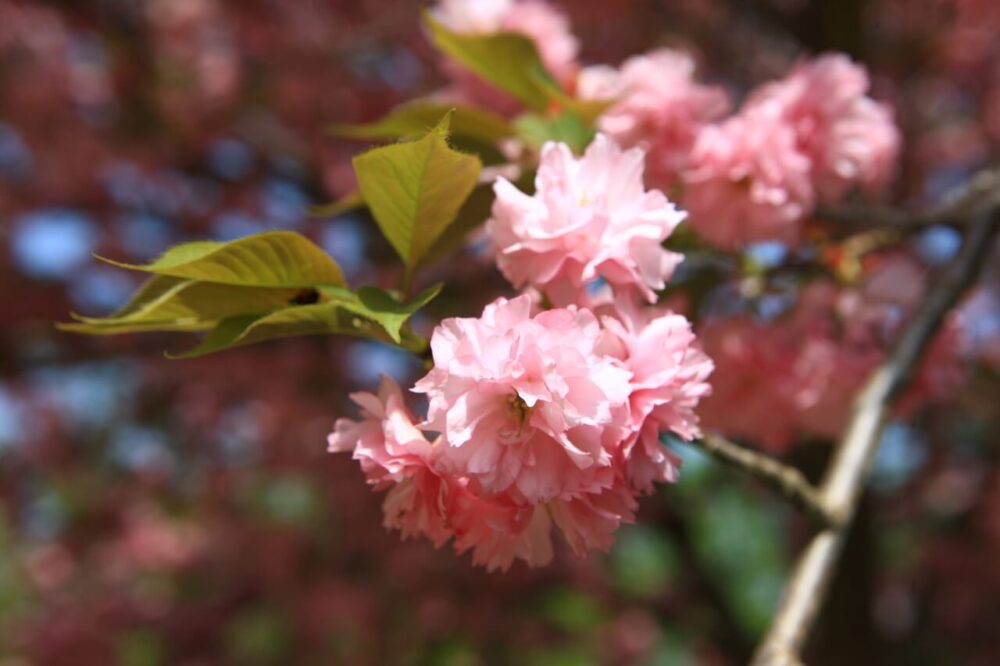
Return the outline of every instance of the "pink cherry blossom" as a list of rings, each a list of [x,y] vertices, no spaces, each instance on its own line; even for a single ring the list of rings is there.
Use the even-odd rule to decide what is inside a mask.
[[[471,549],[473,562],[494,569],[506,570],[517,558],[532,566],[540,566],[550,563],[554,553],[551,535],[553,528],[560,532],[575,555],[582,557],[590,550],[608,550],[613,542],[613,535],[621,524],[634,522],[637,504],[631,491],[623,485],[618,485],[595,493],[586,493],[570,499],[555,499],[543,504],[520,504],[509,501],[509,494],[485,500],[469,492],[459,495],[452,519],[456,529],[455,550],[461,552]]]
[[[671,431],[686,439],[699,435],[695,406],[710,390],[706,381],[713,364],[697,347],[687,319],[662,309],[604,303],[601,321],[592,311],[574,306],[537,312],[528,294],[511,300],[499,299],[485,308],[481,317],[444,319],[430,341],[435,366],[412,390],[428,395],[428,418],[421,423],[407,408],[398,385],[384,377],[377,394],[357,393],[351,396],[361,408],[361,420],[338,419],[328,441],[331,452],[352,452],[375,489],[389,489],[383,505],[385,525],[409,536],[425,535],[437,546],[451,540],[456,553],[471,551],[474,563],[505,571],[516,559],[538,567],[553,558],[552,531],[560,532],[577,556],[594,549],[608,550],[620,524],[634,520],[637,494],[651,492],[654,482],[675,481],[680,461],[659,442],[660,432]]]
[[[799,147],[813,161],[813,178],[818,193],[826,200],[839,198],[852,186],[859,185],[872,190],[883,186],[894,174],[900,146],[900,136],[889,107],[868,97],[870,82],[866,70],[842,54],[828,54],[801,63],[783,80],[765,85],[751,95],[747,106],[774,105],[780,108],[783,118],[794,127]]]
[[[607,335],[605,342],[609,351],[621,359],[632,375],[629,405],[631,434],[623,443],[620,452],[628,478],[635,488],[643,492],[652,492],[654,482],[676,482],[679,460],[660,441],[660,433],[672,432],[686,441],[701,435],[695,409],[700,400],[712,392],[707,380],[713,369],[713,363],[696,345],[690,322],[684,317],[661,308],[613,308],[613,314],[602,319]]]
[[[570,499],[555,499],[543,504],[533,504],[513,501],[508,493],[486,499],[470,491],[465,484],[451,484],[452,491],[445,500],[450,523],[454,532],[454,548],[457,553],[471,551],[473,563],[484,566],[489,570],[507,570],[515,560],[521,560],[531,566],[544,566],[553,559],[552,532],[554,528],[563,536],[575,555],[582,557],[590,550],[608,550],[613,542],[613,535],[621,524],[634,521],[637,504],[633,494],[626,486],[620,485],[595,493],[586,493]]]
[[[447,447],[436,464],[451,475],[473,477],[487,494],[515,491],[531,503],[608,487],[613,481],[612,450],[625,432],[624,405],[628,399],[630,373],[615,360],[597,353],[602,329],[593,313],[573,307],[550,310],[531,316],[531,300],[527,295],[511,300],[500,299],[485,308],[482,318],[446,318],[435,331],[431,343],[435,366],[413,389],[429,397],[427,429],[443,433]]]
[[[354,393],[350,396],[361,408],[362,420],[338,419],[328,439],[329,452],[352,452],[354,460],[358,460],[370,484],[380,490],[391,488],[384,503],[385,525],[402,530],[404,536],[424,534],[438,546],[452,536],[446,518],[439,509],[440,497],[447,489],[430,467],[434,452],[441,445],[429,441],[417,426],[417,421],[407,408],[398,384],[383,376],[377,395],[365,392]]]
[[[577,82],[577,93],[584,99],[607,100],[620,99],[598,119],[599,129],[625,147],[639,146],[647,150],[647,180],[662,188],[670,187],[675,181],[678,173],[685,165],[698,133],[704,124],[717,120],[728,112],[731,103],[723,88],[698,84],[694,79],[695,63],[688,54],[664,48],[627,59],[618,70],[608,66],[585,67],[580,73]]]
[[[832,439],[837,437],[845,421],[853,394],[884,355],[879,348],[869,345],[850,347],[841,340],[835,310],[838,291],[834,284],[824,281],[811,284],[800,293],[794,310],[785,317],[768,324],[747,314],[707,323],[699,332],[699,339],[716,364],[712,395],[700,405],[699,411],[705,427],[721,430],[729,435],[748,439],[767,449],[781,452],[802,435]]]
[[[419,468],[425,467],[432,454],[433,446],[426,438],[424,433],[414,425],[415,419],[406,406],[398,385],[389,378],[383,377],[376,395],[364,391],[351,394],[352,400],[361,407],[363,420],[358,422],[343,418],[337,420],[333,431],[328,438],[329,452],[352,452],[354,460],[358,460],[370,483],[381,488],[409,477]]]
[[[548,504],[548,510],[554,523],[561,531],[576,556],[584,556],[588,550],[608,551],[613,543],[613,535],[622,523],[630,523],[634,521],[637,504],[634,495],[629,488],[620,483],[609,489],[598,493],[585,494],[577,498],[554,500]]]
[[[405,538],[424,535],[438,547],[451,539],[456,553],[471,551],[473,562],[491,569],[507,570],[517,558],[534,567],[546,564],[553,558],[552,529],[560,530],[575,553],[582,556],[591,548],[607,549],[619,524],[634,520],[635,501],[629,488],[620,485],[553,499],[543,503],[531,502],[518,491],[484,494],[477,478],[450,474],[450,466],[438,464],[439,454],[449,452],[439,439],[431,442],[424,438],[413,415],[405,408],[399,387],[391,380],[383,377],[378,394],[356,393],[352,397],[362,409],[362,420],[339,419],[329,439],[331,452],[353,452],[374,487],[388,490],[383,506],[385,527],[400,530]]]
[[[599,133],[581,158],[575,158],[566,144],[549,142],[543,147],[534,196],[523,193],[505,179],[499,177],[494,187],[497,196],[486,229],[497,252],[498,267],[517,288],[528,284],[539,289],[556,305],[585,302],[586,284],[601,277],[621,295],[637,292],[652,302],[683,257],[663,249],[662,244],[685,217],[659,190],[645,191],[642,180],[644,153],[639,149],[622,150],[614,141]]]
[[[499,31],[505,18],[515,4],[515,0],[440,0],[431,12],[437,20],[453,31],[466,34],[487,34]]]
[[[489,570],[507,570],[515,560],[522,560],[530,566],[544,566],[552,560],[554,551],[551,535],[552,525],[545,506],[513,500],[509,494],[502,494],[486,499],[470,490],[468,480],[464,479],[452,484],[453,490],[448,499],[446,506],[455,535],[454,548],[457,553],[471,551],[473,564],[485,566]]]
[[[744,438],[768,450],[779,451],[791,445],[799,433],[795,421],[796,409],[786,396],[785,385],[793,364],[794,338],[783,328],[767,327],[749,316],[742,315],[709,322],[698,330],[698,337],[715,364],[712,394],[699,405],[698,413],[705,428],[722,432],[732,437]]]
[[[690,213],[691,224],[706,241],[724,250],[734,250],[752,242],[774,240],[795,244],[799,241],[802,219],[811,212],[814,202],[810,159],[799,148],[794,128],[779,115],[777,106],[762,104],[746,110],[718,125],[711,125],[702,130],[694,146],[688,169],[685,173],[683,204]]]

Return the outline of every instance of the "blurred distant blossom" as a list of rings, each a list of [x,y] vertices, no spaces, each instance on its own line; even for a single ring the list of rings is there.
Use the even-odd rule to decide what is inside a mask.
[[[698,84],[694,79],[695,65],[693,58],[685,53],[664,48],[627,59],[618,69],[602,65],[584,68],[577,79],[577,92],[583,99],[604,100],[619,100],[600,116],[598,124],[602,131],[625,147],[639,146],[647,150],[647,180],[665,189],[674,183],[679,171],[685,166],[699,131],[705,123],[718,120],[728,112],[731,104],[727,94],[721,87]]]
[[[514,0],[441,0],[433,10],[434,17],[453,31],[469,34],[487,34],[499,31],[506,15],[510,12],[514,4]]]
[[[737,249],[754,242],[775,240],[793,245],[798,243],[802,219],[810,212],[815,200],[810,158],[800,149],[794,129],[773,106],[761,105],[748,109],[718,125],[711,125],[702,130],[694,146],[684,178],[683,206],[691,213],[690,223],[706,241],[724,250]]]
[[[600,129],[625,147],[638,146],[646,151],[646,178],[652,185],[680,193],[682,202],[691,214],[691,224],[707,242],[723,250],[735,250],[758,241],[779,241],[793,246],[800,242],[801,228],[818,200],[836,201],[857,187],[872,191],[882,187],[894,176],[901,138],[889,107],[869,97],[870,82],[866,70],[843,55],[830,54],[801,62],[785,79],[764,84],[752,92],[737,114],[726,117],[731,103],[724,89],[696,82],[693,58],[683,52],[661,49],[626,60],[619,70],[601,65],[582,69],[575,85],[582,98],[617,100],[597,121]]]
[[[503,177],[495,183],[496,200],[486,229],[497,251],[497,264],[507,279],[518,288],[527,284],[539,289],[555,306],[586,302],[587,284],[601,277],[620,295],[637,294],[651,302],[655,300],[655,290],[662,289],[683,257],[661,246],[685,217],[659,190],[645,190],[643,184],[644,154],[641,149],[622,150],[612,139],[599,134],[581,158],[575,158],[566,144],[550,142],[543,146],[534,196],[523,193]]]
[[[748,100],[747,107],[776,106],[782,119],[794,129],[799,148],[812,162],[813,180],[820,197],[829,200],[840,198],[854,185],[873,190],[885,185],[894,174],[901,140],[889,107],[868,96],[870,85],[867,71],[844,55],[828,54],[801,63],[783,80],[761,86]]]
[[[746,315],[708,321],[697,332],[706,352],[717,364],[712,394],[698,409],[705,426],[754,441],[771,450],[784,450],[802,435],[831,439],[837,437],[846,423],[854,395],[885,357],[907,317],[916,308],[926,285],[926,274],[914,260],[903,254],[888,256],[864,283],[854,288],[840,288],[825,279],[805,285],[791,314],[769,324]],[[909,388],[899,402],[897,415],[904,418],[929,402],[946,399],[967,378],[958,319],[953,316],[938,333]]]
[[[125,523],[119,538],[109,543],[102,555],[103,563],[109,576],[122,577],[134,570],[158,570],[182,567],[192,562],[204,549],[206,538],[200,526],[169,517],[154,507],[144,506],[131,509],[124,517]]]
[[[242,81],[242,65],[231,28],[224,20],[223,9],[216,0],[194,0],[166,1],[158,0],[148,4],[147,15],[150,26],[153,46],[163,83],[158,89],[162,111],[181,126],[188,124],[192,106],[206,110],[213,110],[234,101]]]

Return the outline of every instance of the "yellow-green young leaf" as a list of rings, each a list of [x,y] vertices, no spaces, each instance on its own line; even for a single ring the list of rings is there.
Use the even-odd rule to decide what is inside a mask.
[[[118,318],[125,317],[145,307],[179,285],[185,283],[184,279],[167,276],[154,275],[145,281],[126,304],[109,317]]]
[[[211,328],[218,320],[235,315],[263,313],[290,305],[304,291],[297,288],[274,288],[246,287],[186,280],[181,280],[154,298],[146,298],[137,304],[137,297],[118,312],[108,317],[98,318],[74,316],[78,323],[61,325],[62,330],[94,334],[112,334],[144,330],[195,330]],[[148,295],[154,291],[146,285],[158,286],[162,280],[178,280],[155,275],[138,293]]]
[[[319,296],[325,300],[318,303],[287,307],[264,314],[240,314],[222,319],[194,349],[168,357],[186,358],[281,337],[324,334],[343,334],[366,337],[393,343],[412,351],[419,351],[427,346],[425,340],[402,330],[403,325],[418,310],[438,295],[443,285],[437,283],[406,303],[401,303],[396,295],[373,287],[362,287],[357,293],[338,287],[319,287]]]
[[[489,218],[495,196],[492,184],[484,184],[476,187],[460,209],[455,221],[438,239],[428,252],[426,256],[426,261],[435,262],[460,248],[463,244],[471,231],[479,227]]]
[[[395,295],[374,287],[361,287],[358,291],[359,300],[368,312],[368,316],[382,326],[394,341],[399,342],[402,327],[417,311],[425,306],[438,295],[443,287],[443,283],[438,283],[426,289],[409,301],[405,303],[400,302]]]
[[[481,167],[480,159],[451,149],[447,141],[450,119],[450,112],[426,136],[416,141],[377,148],[354,158],[353,162],[361,192],[384,235],[399,254],[409,271],[417,265],[445,229],[453,222],[458,211],[476,184]]]
[[[186,243],[169,248],[158,258],[157,262],[165,267],[186,264],[199,259],[221,247],[225,243],[219,241],[203,240]]]
[[[576,154],[581,154],[593,139],[596,134],[596,128],[592,125],[583,121],[578,115],[571,111],[565,111],[559,116],[552,118],[530,113],[521,115],[515,122],[519,137],[527,145],[534,148],[540,148],[546,141],[557,141],[567,144]]]
[[[443,257],[453,252],[463,245],[470,232],[482,225],[490,216],[495,197],[492,183],[478,185],[465,202],[459,212],[454,223],[442,234],[434,245],[428,252],[425,260],[429,262],[439,261]],[[514,183],[517,188],[523,192],[532,192],[534,187],[534,171],[524,170]]]
[[[304,288],[322,284],[333,285],[344,285],[343,273],[335,261],[321,249],[302,235],[288,231],[269,231],[225,243],[206,241],[184,244],[170,249],[154,262],[144,265],[134,265],[104,260],[116,266],[172,277],[234,285],[265,287],[295,287]]]
[[[365,202],[363,197],[360,192],[355,191],[342,197],[336,201],[326,204],[314,206],[310,208],[310,214],[314,217],[326,218],[335,217],[354,209],[365,207]]]
[[[319,291],[323,299],[336,304],[344,309],[373,321],[381,327],[393,342],[401,344],[403,336],[402,327],[410,317],[436,297],[440,292],[443,285],[438,283],[428,288],[406,303],[401,302],[397,294],[388,292],[375,287],[365,286],[354,292],[337,287],[321,287]]]
[[[332,302],[294,306],[263,315],[240,315],[222,320],[197,346],[187,351],[176,354],[166,354],[171,358],[187,358],[204,355],[226,349],[284,337],[326,334],[349,334],[384,339],[384,333],[374,323],[366,321]]]
[[[432,41],[437,48],[481,77],[514,96],[526,105],[537,110],[545,110],[552,96],[552,88],[558,90],[558,85],[544,66],[533,42],[522,34],[502,32],[486,35],[473,35],[454,32],[433,18],[429,13],[425,13],[424,19]]]
[[[167,321],[123,322],[95,324],[83,322],[57,323],[56,328],[61,331],[99,336],[149,332],[195,332],[207,330],[215,326],[219,322],[215,320],[187,320],[185,321]]]
[[[453,136],[461,136],[479,140],[489,145],[513,135],[513,129],[507,119],[491,112],[477,108],[448,105],[427,101],[419,100],[396,107],[380,120],[364,124],[334,124],[327,129],[332,135],[358,139],[379,139],[412,138],[424,135],[450,110],[455,110],[451,122],[451,132]]]

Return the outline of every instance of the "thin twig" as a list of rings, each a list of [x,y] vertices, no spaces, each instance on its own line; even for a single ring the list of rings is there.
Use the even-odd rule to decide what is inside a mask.
[[[821,525],[825,526],[833,524],[835,518],[826,511],[816,487],[811,484],[798,469],[785,464],[767,455],[747,448],[716,435],[705,435],[702,439],[689,442],[693,446],[698,447],[724,463],[745,472],[807,513]]]
[[[818,219],[846,224],[842,234],[838,229],[837,236],[849,235],[859,228],[882,227],[900,228],[910,231],[918,231],[929,226],[940,225],[964,225],[978,217],[979,213],[991,210],[1000,205],[1000,169],[988,169],[979,172],[966,183],[947,192],[938,205],[921,210],[905,211],[889,207],[858,204],[844,204],[833,207],[819,206],[814,213]]]
[[[797,562],[769,631],[759,646],[752,663],[756,666],[799,664],[799,656],[813,625],[831,579],[862,489],[869,472],[892,399],[903,389],[926,348],[950,309],[975,279],[991,248],[991,241],[1000,223],[1000,205],[993,210],[980,213],[968,233],[962,249],[908,325],[890,356],[874,373],[856,399],[850,421],[819,490],[822,503],[830,514],[839,518],[836,524],[821,531],[811,541]]]

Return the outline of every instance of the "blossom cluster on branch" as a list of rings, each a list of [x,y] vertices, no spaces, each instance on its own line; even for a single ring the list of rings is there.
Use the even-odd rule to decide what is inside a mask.
[[[386,491],[385,524],[472,552],[474,561],[505,570],[517,558],[536,565],[551,559],[554,526],[578,553],[609,546],[617,525],[633,519],[637,496],[677,477],[678,460],[660,441],[665,432],[689,440],[699,436],[699,414],[710,428],[780,451],[802,436],[835,439],[844,425],[853,395],[882,360],[918,301],[922,270],[905,253],[881,255],[884,270],[872,272],[872,238],[838,241],[836,233],[802,233],[816,206],[885,187],[895,170],[901,139],[888,106],[872,99],[866,69],[838,53],[800,60],[785,77],[750,88],[737,105],[728,87],[700,81],[693,55],[664,47],[629,58],[619,67],[583,65],[567,17],[544,0],[444,0],[424,15],[426,36],[440,52],[446,88],[397,107],[375,123],[331,126],[332,134],[357,139],[401,139],[352,158],[357,190],[328,210],[364,205],[401,262],[398,289],[361,285],[307,236],[277,229],[224,243],[195,243],[173,248],[150,264],[119,264],[152,275],[124,308],[105,318],[76,317],[62,329],[100,335],[140,330],[207,331],[201,343],[175,355],[196,356],[288,335],[324,333],[368,337],[432,360],[431,371],[411,388],[429,402],[426,416],[410,411],[402,389],[386,377],[376,393],[356,393],[362,420],[339,420],[329,440],[331,451],[355,453],[373,486]],[[463,234],[481,224],[497,269],[521,295],[492,302],[478,318],[445,318],[427,341],[409,321],[445,287],[438,283],[413,294],[418,271],[456,247]],[[958,325],[949,325],[900,412],[947,394],[964,376]],[[790,280],[773,279],[752,257],[762,240],[778,246]],[[747,313],[777,288],[778,314]],[[683,272],[681,248],[698,258]],[[865,268],[839,269],[833,256]],[[703,272],[705,260],[722,270]]]
[[[706,320],[699,328],[699,339],[718,366],[713,384],[714,392],[699,411],[707,427],[718,428],[731,436],[743,438],[774,452],[784,452],[802,436],[831,440],[839,436],[847,422],[854,397],[874,369],[886,359],[886,353],[927,289],[927,276],[915,260],[904,254],[891,255],[858,287],[843,288],[826,279],[815,280],[802,288],[792,311],[772,322],[763,322],[749,314]],[[947,319],[896,410],[901,419],[930,402],[948,399],[966,381],[967,372],[959,317]]]
[[[408,535],[423,534],[439,545],[452,537],[456,551],[472,550],[474,562],[505,570],[517,558],[535,566],[549,562],[553,553],[550,531],[558,529],[576,553],[608,548],[620,523],[633,521],[637,494],[652,492],[654,482],[675,481],[679,460],[659,442],[661,433],[671,432],[687,440],[699,434],[695,406],[707,392],[711,361],[697,348],[689,321],[666,309],[647,307],[681,258],[660,245],[684,216],[660,192],[643,190],[643,151],[625,151],[601,135],[579,160],[562,143],[545,145],[532,197],[500,178],[495,186],[497,197],[487,229],[496,248],[499,266],[516,286],[531,285],[533,292],[488,304],[480,318],[446,318],[430,339],[434,368],[412,388],[429,399],[428,417],[420,421],[407,409],[398,385],[384,377],[378,394],[354,394],[364,420],[340,419],[329,439],[331,452],[352,451],[374,487],[390,489],[385,502],[385,523]],[[601,296],[592,294],[595,281],[604,280],[613,292]],[[558,306],[542,309],[539,293]]]
[[[501,151],[535,172],[533,192],[499,176],[486,231],[499,271],[526,295],[490,304],[480,319],[446,319],[431,340],[435,367],[412,390],[426,395],[431,405],[426,420],[407,412],[399,388],[385,379],[379,395],[356,395],[365,412],[363,422],[340,421],[330,441],[332,451],[355,451],[374,486],[391,489],[386,504],[386,524],[473,552],[475,561],[505,569],[517,557],[535,565],[551,558],[550,526],[559,528],[577,553],[608,545],[614,528],[633,517],[636,495],[676,476],[677,461],[659,440],[664,431],[689,439],[698,435],[697,403],[712,392],[706,380],[716,358],[715,393],[700,410],[709,426],[780,451],[801,435],[834,438],[845,422],[852,396],[879,361],[915,299],[874,299],[868,285],[840,288],[833,280],[801,285],[792,312],[772,323],[747,315],[703,320],[704,353],[685,318],[655,304],[684,256],[666,248],[683,220],[714,251],[738,252],[760,241],[778,241],[791,250],[803,243],[803,227],[818,203],[838,202],[857,190],[878,191],[894,174],[901,139],[888,106],[872,99],[866,69],[837,53],[800,61],[784,78],[757,86],[737,106],[726,87],[700,82],[692,55],[665,47],[629,58],[619,67],[579,65],[577,42],[560,10],[540,0],[497,0],[481,3],[445,0],[431,12],[435,20],[461,36],[519,35],[530,40],[555,83],[599,109],[589,146],[550,140],[536,149],[516,138],[504,141]],[[452,84],[434,96],[513,118],[524,108],[474,61],[446,59],[442,66]],[[945,394],[962,376],[953,326],[926,371],[936,379],[918,382],[906,404]]]
[[[885,184],[894,172],[900,139],[888,107],[868,97],[869,81],[866,71],[843,55],[829,54],[799,64],[787,77],[752,90],[736,114],[722,118],[731,105],[723,89],[696,83],[692,57],[666,49],[627,60],[618,72],[605,67],[588,68],[580,75],[581,92],[596,99],[612,93],[623,96],[600,120],[600,127],[627,145],[648,146],[651,182],[661,188],[679,190],[694,227],[706,241],[724,250],[734,250],[756,241],[774,240],[798,244],[802,225],[817,201],[839,200],[853,187],[876,189]]]
[[[792,244],[799,243],[801,228],[817,202],[838,201],[854,188],[877,190],[885,185],[894,173],[901,141],[889,107],[869,97],[870,80],[865,69],[842,54],[827,54],[800,63],[784,78],[752,89],[736,113],[729,115],[735,105],[724,87],[697,82],[695,61],[689,54],[665,47],[627,59],[618,69],[605,65],[582,67],[575,61],[579,48],[565,17],[553,6],[537,0],[510,0],[476,3],[451,0],[440,4],[436,15],[456,31],[469,33],[516,32],[533,40],[544,63],[558,80],[570,83],[582,99],[615,101],[598,119],[598,128],[624,147],[640,146],[647,151],[647,183],[668,192],[678,191],[682,205],[691,212],[691,224],[706,241],[724,250],[738,249],[755,241],[776,240]],[[445,97],[507,111],[515,107],[504,95],[459,66],[447,62],[446,67],[454,82]]]

